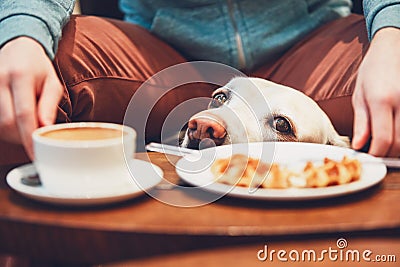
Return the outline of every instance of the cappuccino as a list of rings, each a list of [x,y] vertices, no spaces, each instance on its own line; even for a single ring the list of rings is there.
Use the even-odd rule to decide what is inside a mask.
[[[34,148],[34,163],[42,184],[46,191],[58,196],[78,198],[89,198],[101,195],[107,196],[112,188],[123,188],[133,183],[127,164],[133,160],[136,144],[136,134],[135,130],[127,126],[117,124],[97,122],[71,122],[73,123],[56,124],[42,127],[35,130],[32,135]]]
[[[40,134],[43,137],[60,140],[73,141],[95,140],[110,139],[115,138],[122,137],[122,131],[117,129],[108,128],[94,127],[78,127],[76,128],[66,128],[48,131]]]

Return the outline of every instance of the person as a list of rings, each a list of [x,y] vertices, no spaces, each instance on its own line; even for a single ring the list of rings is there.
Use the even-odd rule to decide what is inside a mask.
[[[396,47],[400,42],[400,4],[393,0],[363,0],[365,18],[351,13],[351,0],[280,1],[246,0],[209,1],[121,0],[120,6],[125,15],[125,21],[87,16],[71,16],[74,0],[24,1],[2,0],[0,4],[0,144],[0,164],[20,162],[29,159],[20,155],[24,150],[32,160],[33,156],[31,132],[38,127],[59,122],[96,120],[121,123],[129,100],[140,85],[155,73],[169,66],[193,60],[206,60],[220,62],[242,70],[249,75],[261,77],[299,89],[313,98],[327,113],[340,133],[353,136],[352,147],[359,150],[371,139],[369,153],[378,156],[398,157],[400,153],[400,86],[397,79],[400,68],[400,50]],[[208,96],[213,88],[203,86],[175,90],[156,106],[161,113],[166,113],[179,104],[194,97]],[[149,133],[149,138],[155,137],[165,115],[152,116],[154,128]],[[149,89],[149,98],[155,92]]]

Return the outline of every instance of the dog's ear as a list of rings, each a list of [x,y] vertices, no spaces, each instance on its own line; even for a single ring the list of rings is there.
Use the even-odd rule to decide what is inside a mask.
[[[333,145],[343,147],[350,147],[350,140],[348,136],[341,136],[335,132],[335,133],[330,135],[328,138],[328,143],[329,145]]]

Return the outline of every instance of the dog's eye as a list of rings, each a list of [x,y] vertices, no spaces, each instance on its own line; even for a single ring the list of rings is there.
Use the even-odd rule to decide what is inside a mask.
[[[221,92],[221,93],[216,94],[213,98],[214,101],[218,103],[217,104],[221,105],[225,103],[227,99],[227,98],[226,94]]]
[[[286,118],[282,117],[278,117],[274,119],[274,125],[276,130],[282,133],[288,134],[292,132],[292,128],[290,123]]]

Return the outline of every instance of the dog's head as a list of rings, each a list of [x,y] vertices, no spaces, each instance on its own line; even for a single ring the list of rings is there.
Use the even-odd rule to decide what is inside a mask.
[[[307,142],[326,144],[349,147],[349,138],[341,136],[337,133],[328,117],[312,99],[297,90],[259,78],[249,78],[239,77],[232,79],[229,83],[213,92],[212,99],[208,109],[196,114],[189,120],[187,129],[181,145],[185,147],[196,148],[203,146],[219,145],[233,143],[272,141],[284,141]]]

